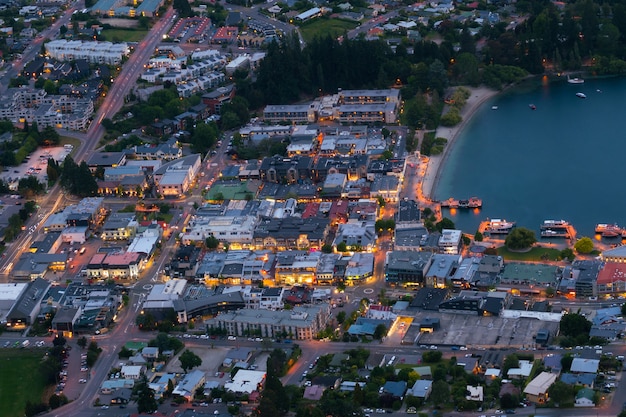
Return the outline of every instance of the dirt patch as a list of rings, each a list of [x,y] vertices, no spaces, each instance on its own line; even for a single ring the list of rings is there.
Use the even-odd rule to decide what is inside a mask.
[[[139,25],[137,20],[117,18],[108,18],[106,19],[101,19],[101,23],[104,24],[108,24],[112,26],[112,27],[121,28],[135,28]]]

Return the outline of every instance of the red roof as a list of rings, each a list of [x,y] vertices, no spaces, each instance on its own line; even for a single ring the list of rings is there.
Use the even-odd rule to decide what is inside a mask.
[[[302,218],[306,219],[307,218],[316,217],[318,213],[320,204],[315,202],[311,202],[306,204],[304,211],[302,215]]]
[[[598,284],[606,284],[623,281],[626,281],[626,265],[621,263],[611,262],[607,262],[602,270],[599,271],[597,281]]]

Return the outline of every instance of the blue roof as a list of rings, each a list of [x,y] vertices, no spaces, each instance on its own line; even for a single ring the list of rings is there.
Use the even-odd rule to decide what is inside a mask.
[[[137,8],[137,13],[139,14],[143,12],[156,12],[160,6],[162,2],[162,0],[144,0]]]
[[[107,11],[113,9],[114,5],[116,4],[117,0],[100,0],[92,7],[91,11]]]
[[[392,395],[394,397],[402,398],[406,392],[407,386],[406,381],[388,381],[384,384],[383,389],[384,393]]]

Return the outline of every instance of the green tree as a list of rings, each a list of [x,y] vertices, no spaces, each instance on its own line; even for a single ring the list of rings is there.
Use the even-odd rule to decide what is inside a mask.
[[[210,236],[206,238],[205,242],[205,246],[210,250],[214,250],[218,248],[219,244],[220,243],[218,239],[213,236]]]
[[[583,254],[587,254],[593,251],[594,249],[594,245],[592,240],[588,237],[583,237],[577,241],[574,246],[574,249],[579,253]]]
[[[342,241],[343,242],[338,243],[336,248],[338,252],[346,252],[347,250],[347,245],[346,243]]]
[[[327,254],[332,253],[333,249],[332,250],[332,245],[328,244],[324,244],[321,249],[322,253],[326,253]]]
[[[346,312],[342,310],[343,311],[338,312],[336,318],[338,324],[342,324],[345,321],[346,317]]]
[[[375,329],[373,336],[374,339],[379,340],[386,336],[388,331],[387,327],[383,324],[378,324]]]
[[[187,373],[187,371],[199,366],[202,364],[202,359],[190,350],[186,350],[180,355],[179,360],[182,368],[185,373]]]
[[[561,381],[557,381],[549,387],[548,392],[550,399],[556,403],[561,404],[567,402],[573,402],[574,391],[573,390],[574,387],[567,384]]]
[[[479,231],[477,231],[474,236],[474,240],[477,242],[482,242],[483,240],[483,234]]]
[[[560,257],[565,260],[573,261],[575,259],[575,255],[574,251],[570,248],[564,248],[560,253]]]
[[[434,405],[437,406],[448,403],[450,398],[450,389],[449,384],[443,380],[439,380],[434,382],[432,386],[432,390],[430,398]]]
[[[435,226],[437,231],[441,232],[445,229],[455,229],[455,225],[453,221],[448,218],[444,217],[441,221],[437,222]]]
[[[77,340],[77,345],[83,349],[87,346],[87,339],[84,335]]]
[[[624,303],[623,305],[622,303],[621,310],[622,316],[626,316],[626,303]]]
[[[509,249],[518,250],[525,249],[530,247],[535,244],[537,240],[534,232],[526,228],[519,227],[512,230],[506,238],[505,240],[505,244]]]
[[[565,336],[572,337],[576,337],[580,335],[588,335],[591,329],[592,323],[588,320],[583,315],[575,313],[565,314],[561,319],[560,324],[560,333]]]
[[[136,395],[137,400],[136,401],[139,413],[147,413],[149,414],[155,412],[158,408],[158,404],[154,396],[155,392],[149,387],[147,379],[145,375],[140,379],[140,381],[134,386],[133,390]]]

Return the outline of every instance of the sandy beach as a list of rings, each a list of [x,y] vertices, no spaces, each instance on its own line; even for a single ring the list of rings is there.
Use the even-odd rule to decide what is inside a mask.
[[[422,184],[422,192],[425,197],[432,198],[432,193],[439,179],[440,171],[443,167],[457,137],[471,119],[480,106],[486,101],[499,93],[499,91],[493,90],[485,87],[471,88],[465,87],[470,90],[471,94],[461,112],[462,122],[455,126],[451,127],[438,127],[436,131],[436,137],[441,137],[446,138],[448,142],[442,154],[430,157],[424,178]],[[460,198],[465,196],[451,196],[456,198]]]

